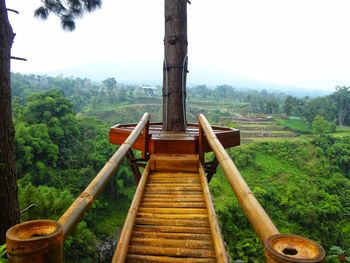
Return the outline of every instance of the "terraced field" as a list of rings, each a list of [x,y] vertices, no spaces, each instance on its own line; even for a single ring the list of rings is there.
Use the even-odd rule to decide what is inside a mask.
[[[233,122],[235,127],[236,128],[240,129],[241,133],[241,139],[242,143],[253,140],[268,138],[289,138],[298,136],[292,130],[284,126],[279,126],[272,118],[250,117],[231,117],[229,120]],[[225,118],[227,122],[228,118]]]

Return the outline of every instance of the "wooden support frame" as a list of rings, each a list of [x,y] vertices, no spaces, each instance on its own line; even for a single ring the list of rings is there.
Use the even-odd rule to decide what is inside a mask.
[[[129,166],[132,172],[136,185],[138,184],[141,178],[141,174],[139,170],[138,165],[134,160],[135,160],[135,156],[132,150],[130,150],[127,154],[126,156],[129,164]]]
[[[213,159],[211,162],[204,162],[203,164],[205,171],[207,174],[207,179],[208,183],[210,182],[213,176],[216,172],[217,168],[219,164],[218,160],[217,159],[215,155]]]

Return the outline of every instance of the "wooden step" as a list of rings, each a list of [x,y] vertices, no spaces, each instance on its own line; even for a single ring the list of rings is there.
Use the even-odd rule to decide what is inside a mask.
[[[192,240],[201,240],[212,241],[212,239],[211,234],[204,234],[184,233],[171,233],[153,232],[149,231],[145,232],[135,230],[135,231],[132,232],[132,237],[149,238],[169,239],[173,239]]]
[[[137,217],[144,218],[149,218],[168,219],[201,219],[208,218],[208,215],[206,214],[163,214],[145,213],[139,213],[138,212]]]
[[[154,225],[160,226],[164,226],[162,225],[169,226],[179,226],[200,227],[208,227],[209,229],[209,223],[208,219],[165,219],[151,218],[147,218],[137,217],[135,223],[138,225],[151,225],[156,226]]]
[[[151,170],[154,171],[169,171],[174,172],[178,171],[185,172],[197,172],[198,170],[199,164],[198,160],[198,155],[186,154],[179,155],[175,154],[169,154],[165,155],[152,155],[150,160],[151,166]]]
[[[127,261],[125,262],[134,263],[139,262],[148,263],[185,263],[183,262],[190,263],[213,263],[217,262],[215,258],[204,258],[206,259],[200,258],[186,258],[184,261],[184,258],[180,258],[163,256],[156,256],[144,255],[128,254],[127,257]]]
[[[185,239],[171,239],[151,238],[133,237],[130,242],[130,244],[135,245],[155,246],[162,247],[178,247],[182,248],[203,249],[207,248],[212,250],[213,246],[213,242],[210,240],[200,240],[192,239],[194,240],[189,239],[183,240]]]
[[[134,207],[128,212],[133,214],[132,224],[127,235],[123,229],[121,236],[127,237],[127,244],[119,240],[118,247],[124,247],[125,254],[121,260],[115,262],[140,262],[228,262],[222,255],[226,256],[226,251],[218,251],[217,241],[221,236],[216,236],[217,226],[212,227],[216,220],[213,216],[212,205],[208,206],[211,201],[207,186],[206,178],[200,172],[198,155],[152,155],[147,167],[148,171],[147,178],[142,178],[139,185],[142,183],[142,188],[138,186],[136,193],[138,194],[137,207],[133,201]]]
[[[150,246],[138,245],[134,245],[130,244],[129,247],[128,253],[131,254],[151,255],[170,256],[192,257],[213,258],[215,258],[215,253],[214,249],[193,249],[189,248],[165,247]]]

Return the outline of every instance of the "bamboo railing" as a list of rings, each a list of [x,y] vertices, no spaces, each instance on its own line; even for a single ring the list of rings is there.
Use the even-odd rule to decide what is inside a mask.
[[[58,221],[46,220],[38,220],[21,223],[9,229],[7,233],[7,254],[9,263],[29,263],[40,262],[63,263],[63,242],[72,230],[81,219],[110,179],[114,175],[123,159],[131,149],[141,133],[145,138],[143,149],[143,157],[147,156],[149,118],[149,114],[145,113],[132,132],[85,190],[79,196],[61,217]],[[203,140],[207,140],[226,176],[238,200],[253,228],[264,245],[267,262],[322,262],[325,255],[323,248],[313,241],[303,237],[292,235],[280,234],[270,218],[256,199],[217,137],[204,115],[200,114],[198,118],[199,122],[198,141],[199,161],[204,162]],[[214,209],[209,194],[209,190],[205,181],[204,169],[200,166],[199,173],[206,197],[205,199],[208,209],[211,230],[214,234],[213,239],[219,262],[228,262],[224,251],[224,245],[219,236],[219,226],[215,219]],[[135,221],[137,208],[141,200],[142,193],[146,183],[150,167],[147,164],[144,174],[139,183],[137,191],[126,221],[124,228],[130,229]],[[124,262],[127,248],[131,235],[125,232],[121,236],[122,243],[118,244],[115,255],[124,255],[121,257],[114,256],[113,262]],[[195,168],[191,166],[186,168]]]
[[[274,224],[260,204],[256,199],[233,162],[228,154],[221,144],[204,115],[200,114],[198,118],[200,125],[200,130],[199,134],[205,133],[206,138],[221,166],[227,179],[233,190],[239,202],[247,217],[261,241],[264,243],[267,238],[279,232]],[[204,156],[201,152],[198,156]],[[201,145],[201,140],[198,144]],[[203,135],[200,136],[203,138]]]
[[[95,199],[104,188],[107,183],[116,172],[121,162],[132,147],[135,142],[142,133],[147,138],[150,114],[145,112],[140,121],[122,145],[118,149],[93,180],[60,218],[57,222],[49,220],[38,220],[22,223],[10,228],[7,234],[7,252],[9,256],[9,262],[62,262],[62,247],[63,242],[92,205]],[[43,250],[38,252],[38,241],[42,241]],[[53,250],[48,244],[51,243],[58,249]],[[145,151],[147,150],[145,142]]]
[[[145,113],[138,124],[129,136],[105,165],[98,174],[95,178],[67,210],[61,217],[58,222],[62,224],[63,228],[64,238],[69,233],[80,220],[88,209],[92,204],[97,195],[102,191],[109,180],[115,173],[118,169],[119,165],[133,145],[144,129],[148,127],[149,119],[149,113]]]
[[[113,263],[121,263],[125,262],[127,252],[131,236],[131,231],[134,225],[138,208],[140,204],[144,190],[148,177],[150,170],[150,166],[148,163],[145,168],[144,172],[138,185],[132,202],[126,219],[124,224],[123,229],[120,235],[118,244],[114,253],[112,260]]]
[[[301,236],[284,234],[280,234],[278,230],[259,202],[256,199],[235,165],[215,134],[211,126],[203,114],[199,114],[198,118],[199,124],[198,140],[199,156],[199,161],[204,162],[203,141],[205,137],[223,170],[226,177],[248,219],[260,240],[265,247],[265,251],[266,261],[270,263],[305,262],[314,263],[319,262],[323,262],[325,255],[324,249],[314,241]]]

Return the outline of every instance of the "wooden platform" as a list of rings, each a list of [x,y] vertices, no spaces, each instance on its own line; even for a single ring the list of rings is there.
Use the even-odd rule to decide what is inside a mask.
[[[216,218],[215,213],[203,169],[200,165],[197,155],[152,155],[140,182],[131,207],[117,247],[113,262],[156,262],[228,262],[226,253]]]
[[[133,149],[141,151],[147,150],[148,153],[153,154],[153,153],[160,154],[170,154],[174,153],[179,154],[199,154],[198,137],[199,137],[198,130],[198,124],[189,123],[186,132],[181,133],[171,132],[162,132],[162,123],[150,123],[148,127],[148,132],[147,136],[140,136],[133,146]],[[224,148],[227,148],[240,145],[240,134],[239,130],[225,127],[215,126],[211,126]],[[118,145],[122,144],[132,131],[137,124],[118,124],[110,128],[109,135],[109,139],[110,143]],[[210,152],[211,150],[206,138],[203,138],[203,152]]]

